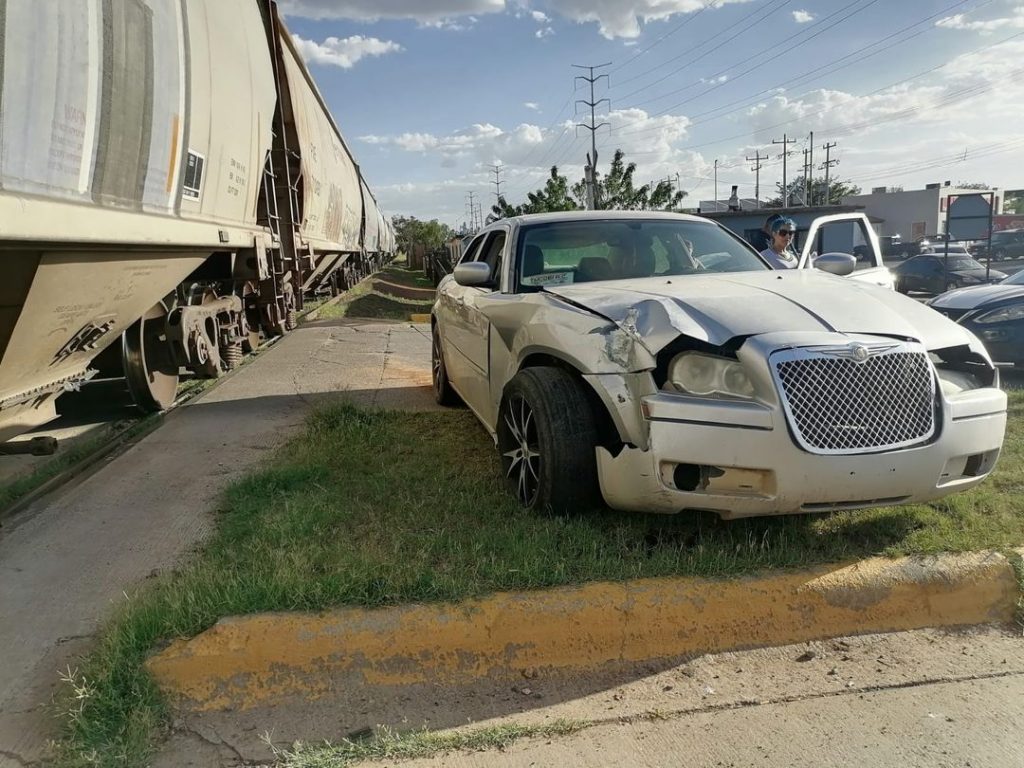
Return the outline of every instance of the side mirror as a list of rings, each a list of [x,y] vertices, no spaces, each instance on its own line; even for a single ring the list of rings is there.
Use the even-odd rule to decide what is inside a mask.
[[[857,261],[855,256],[850,254],[835,252],[832,252],[823,254],[812,261],[814,268],[819,269],[828,273],[839,276],[847,276],[855,271]]]
[[[490,283],[491,277],[491,271],[488,264],[481,262],[467,262],[456,266],[453,273],[455,282],[462,286],[484,286]]]

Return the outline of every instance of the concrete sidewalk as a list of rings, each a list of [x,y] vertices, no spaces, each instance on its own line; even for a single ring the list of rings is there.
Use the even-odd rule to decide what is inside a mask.
[[[358,403],[395,408],[434,409],[430,381],[430,327],[350,321],[321,321],[302,326],[214,388],[168,416],[166,423],[121,455],[6,521],[0,534],[0,644],[4,655],[0,670],[0,767],[23,765],[40,760],[55,729],[47,707],[57,686],[59,671],[73,665],[117,603],[152,574],[174,567],[209,531],[219,492],[299,428],[310,407],[341,394]]]

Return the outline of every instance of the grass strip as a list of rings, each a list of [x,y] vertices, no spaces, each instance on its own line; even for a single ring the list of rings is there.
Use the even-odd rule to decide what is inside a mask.
[[[493,444],[468,411],[413,413],[365,410],[341,402],[312,413],[304,431],[278,450],[268,464],[232,485],[224,494],[212,537],[191,564],[128,597],[81,669],[68,677],[65,730],[58,754],[62,766],[143,766],[168,719],[163,701],[141,666],[148,654],[173,638],[195,636],[225,616],[268,611],[318,611],[340,606],[382,606],[412,602],[454,601],[504,590],[525,590],[593,581],[662,576],[732,576],[882,555],[892,556],[986,549],[1006,550],[1024,543],[1024,392],[1013,392],[1006,448],[997,471],[981,488],[929,504],[803,516],[722,521],[712,514],[648,515],[601,511],[571,516],[542,516],[522,510],[504,490]]]
[[[344,740],[337,744],[326,743],[317,745],[298,744],[289,750],[274,750],[280,768],[343,768],[365,760],[403,760],[431,757],[457,751],[478,751],[507,748],[517,741],[526,738],[548,738],[573,734],[586,727],[586,723],[564,720],[557,720],[551,723],[537,726],[510,724],[465,731],[445,732],[418,731],[402,734],[386,729],[366,740]]]
[[[320,315],[320,319],[335,319],[343,317],[355,318],[407,320],[411,314],[429,314],[433,305],[433,301],[419,301],[407,300],[392,296],[387,296],[374,292],[370,292],[355,298],[351,301],[324,308]]]

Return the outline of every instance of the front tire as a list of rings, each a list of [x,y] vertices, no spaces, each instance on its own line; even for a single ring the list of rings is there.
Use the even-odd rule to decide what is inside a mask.
[[[599,505],[600,498],[595,451],[598,440],[596,417],[580,381],[563,369],[552,367],[535,367],[520,371],[506,386],[498,417],[498,442],[503,470],[508,486],[526,509],[561,513],[591,510]]]

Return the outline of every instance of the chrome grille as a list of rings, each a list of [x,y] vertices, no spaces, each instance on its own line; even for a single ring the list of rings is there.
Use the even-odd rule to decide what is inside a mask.
[[[853,359],[852,346],[803,348],[776,353],[770,359],[789,422],[800,446],[813,453],[826,454],[861,453],[909,446],[927,441],[935,433],[935,379],[926,353],[920,345],[895,343],[863,345],[868,351],[867,359],[860,362]]]

